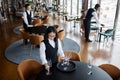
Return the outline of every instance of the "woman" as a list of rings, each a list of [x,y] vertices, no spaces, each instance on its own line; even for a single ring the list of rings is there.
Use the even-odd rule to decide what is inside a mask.
[[[56,30],[55,27],[51,26],[49,27],[48,27],[44,36],[44,39],[42,43],[41,41],[40,48],[40,58],[42,62],[42,63],[45,67],[46,70],[49,70],[48,60],[51,60],[52,61],[52,65],[53,67],[56,66],[56,65],[58,61],[58,56],[64,57],[64,55],[61,44],[60,40],[58,39],[58,35]]]

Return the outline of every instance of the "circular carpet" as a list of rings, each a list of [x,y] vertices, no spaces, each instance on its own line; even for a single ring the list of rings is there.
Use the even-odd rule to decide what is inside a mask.
[[[8,60],[17,64],[18,64],[22,61],[26,59],[34,59],[39,61],[40,63],[40,58],[39,53],[40,55],[39,50],[39,48],[33,48],[30,56],[30,44],[24,45],[23,44],[23,40],[21,40],[23,39],[19,40],[13,43],[9,46],[6,48],[5,52],[5,56]],[[80,46],[74,41],[68,38],[64,38],[63,43],[63,45],[62,46],[64,51],[69,50],[79,52],[80,50]]]
[[[23,28],[23,25],[22,25],[15,27],[13,30],[13,32],[16,34],[21,34],[19,30],[21,28]]]

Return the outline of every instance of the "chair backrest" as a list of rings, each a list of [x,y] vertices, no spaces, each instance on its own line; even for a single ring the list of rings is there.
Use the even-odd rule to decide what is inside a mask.
[[[22,28],[18,30],[21,32],[22,36],[24,39],[28,39],[29,38],[29,34]]]
[[[54,26],[56,29],[58,33],[60,29],[60,26],[58,25],[54,25]]]
[[[66,55],[70,55],[69,54],[71,55],[71,59],[69,60],[77,61],[81,61],[80,58],[80,57],[77,52],[73,51],[64,51],[65,56]]]
[[[113,35],[114,29],[107,29],[105,32],[105,34],[108,34]]]
[[[33,80],[31,79],[35,80],[35,79],[41,70],[42,70],[43,66],[37,61],[32,59],[27,59],[29,60],[25,60],[23,61],[19,64],[17,69],[19,78],[21,79],[19,80]]]
[[[39,45],[41,41],[43,41],[44,38],[43,35],[34,34],[30,34],[29,39],[30,39],[30,43],[34,45]]]
[[[115,66],[111,64],[103,64],[99,66],[99,67],[109,74],[113,79],[114,80],[118,80],[120,77],[120,69]]]
[[[36,26],[41,26],[42,24],[42,23],[41,19],[36,19],[33,21],[33,25]]]
[[[48,16],[47,15],[43,21],[42,19],[42,24],[49,24],[50,22],[50,17]]]
[[[58,33],[58,37],[60,40],[64,40],[63,39],[65,35],[65,30],[63,29],[59,31]]]

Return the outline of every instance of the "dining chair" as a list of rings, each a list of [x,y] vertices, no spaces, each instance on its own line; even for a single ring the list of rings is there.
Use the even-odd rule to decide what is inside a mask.
[[[39,44],[41,43],[41,40],[42,42],[44,38],[43,35],[34,34],[30,34],[29,38],[30,40],[30,54],[31,56],[32,49],[33,47],[38,46],[39,48]]]
[[[99,67],[109,74],[113,79],[114,80],[119,80],[120,78],[120,69],[114,65],[110,64],[101,64],[103,65],[99,65]]]
[[[79,56],[77,52],[73,51],[64,51],[64,54],[65,56],[70,55],[70,57],[71,55],[70,60],[75,61],[81,61],[81,57]],[[62,59],[59,55],[58,57],[58,62],[61,62],[62,60]]]
[[[90,30],[91,28],[91,33],[94,37],[95,42],[96,41],[98,37],[99,27],[98,27],[96,22],[94,21],[92,21],[90,27],[91,27]]]
[[[50,22],[50,18],[47,14],[47,17],[46,15],[44,20],[42,20],[42,24],[49,24]]]
[[[61,41],[63,45],[63,41],[65,34],[65,30],[63,29],[59,31],[58,33],[58,37]]]
[[[18,75],[20,80],[36,80],[37,76],[43,68],[43,66],[36,60],[30,59],[26,59],[28,60],[25,60],[21,62],[20,61],[20,65],[19,63],[17,69]]]
[[[104,37],[104,41],[105,43],[105,39],[108,43],[108,39],[113,36],[113,31],[114,33],[115,29],[108,29],[103,32],[98,32],[99,37],[100,36],[103,35]]]
[[[19,30],[21,33],[23,40],[23,44],[27,44],[27,40],[29,39],[29,33],[28,33],[22,28],[19,29]]]
[[[60,29],[60,26],[58,25],[54,25],[54,26],[56,29],[58,33]]]
[[[81,61],[81,57],[79,56],[77,52],[73,51],[64,51],[64,54],[67,55],[71,55],[71,56],[70,60],[77,61]]]
[[[99,29],[100,28],[95,25],[91,25],[91,30],[96,31],[97,34],[98,31]]]
[[[42,23],[41,19],[35,19],[32,24],[36,27],[38,27],[42,25]]]

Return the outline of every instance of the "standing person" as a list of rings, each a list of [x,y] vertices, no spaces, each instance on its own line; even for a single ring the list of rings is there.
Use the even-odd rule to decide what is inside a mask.
[[[99,4],[96,4],[94,8],[91,8],[87,11],[84,22],[85,32],[85,38],[87,42],[92,42],[89,38],[90,30],[91,18],[94,17],[96,21],[96,22],[98,25],[99,28],[99,24],[100,24],[98,19],[97,12],[98,10],[99,12],[100,6]]]
[[[29,27],[33,27],[32,22],[33,15],[33,11],[31,9],[31,5],[29,4],[25,4],[25,10],[23,14],[23,18],[24,22],[23,20],[23,26],[26,32],[32,33],[31,32],[31,28]]]
[[[56,65],[58,61],[58,56],[63,57],[64,57],[64,55],[61,44],[60,40],[58,39],[58,35],[56,30],[55,27],[51,26],[49,27],[48,27],[44,36],[44,39],[42,43],[41,41],[40,48],[40,58],[42,62],[42,63],[45,67],[45,68],[48,72],[49,69],[48,60],[51,60],[53,68],[55,65],[56,67]]]
[[[25,12],[23,14],[23,26],[26,32],[27,32],[31,34],[33,33],[37,34],[41,34],[45,32],[47,27],[48,26],[40,25],[43,27],[34,27],[34,26],[38,26],[34,24],[33,26],[33,17],[34,17],[33,12],[31,9],[31,5],[30,4],[26,4],[25,7]]]
[[[0,25],[3,21],[3,18],[0,10]]]
[[[0,24],[1,24],[5,21],[7,21],[7,18],[4,18],[2,15],[1,10],[0,13]]]

